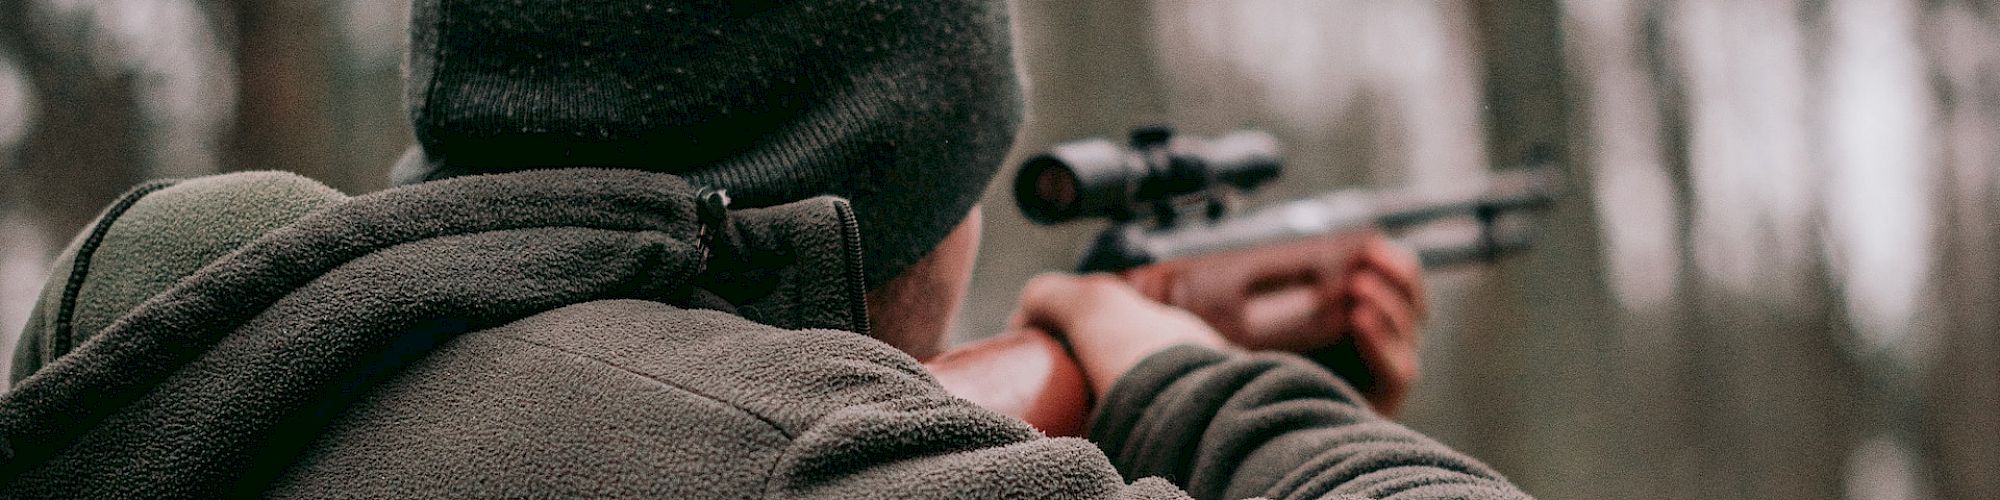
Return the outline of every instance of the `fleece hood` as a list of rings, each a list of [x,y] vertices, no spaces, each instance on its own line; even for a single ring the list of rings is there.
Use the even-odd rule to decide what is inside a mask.
[[[23,338],[16,383],[0,400],[0,497],[86,497],[142,477],[146,489],[162,497],[205,497],[253,493],[282,471],[323,426],[374,385],[458,336],[572,304],[611,299],[634,299],[733,313],[774,327],[866,330],[859,253],[851,210],[838,198],[824,197],[763,209],[713,211],[702,191],[673,176],[626,170],[575,169],[464,177],[348,198],[290,174],[243,174],[143,186],[112,206],[78,244]],[[247,220],[246,225],[268,227],[238,244],[214,237],[214,225],[230,223],[225,205],[245,202],[246,190],[270,192],[274,175],[279,187],[311,184],[315,189],[278,189],[292,220]],[[137,254],[105,246],[123,241],[177,242],[205,262],[185,277],[149,277],[155,266],[116,262],[119,256],[177,261],[187,256],[149,248]],[[188,217],[216,211],[207,224],[143,225],[164,211]]]
[[[1020,89],[1013,65],[1006,2],[991,0],[846,0],[795,2],[579,1],[564,0],[416,0],[413,9],[406,95],[420,148],[397,167],[398,184],[471,174],[570,166],[626,168],[679,174],[698,186],[724,188],[743,207],[771,206],[828,194],[851,200],[864,236],[867,279],[872,287],[892,278],[927,253],[967,214],[1003,160],[1021,117]]]

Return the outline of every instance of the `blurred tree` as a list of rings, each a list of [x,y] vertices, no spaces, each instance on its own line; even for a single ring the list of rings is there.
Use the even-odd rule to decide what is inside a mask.
[[[1625,478],[1619,461],[1606,458],[1621,451],[1600,437],[1620,432],[1612,410],[1593,408],[1617,396],[1619,367],[1603,354],[1616,339],[1603,276],[1593,198],[1582,187],[1592,185],[1592,174],[1570,143],[1583,130],[1574,126],[1561,1],[1552,0],[1473,2],[1473,41],[1482,73],[1485,163],[1497,169],[1544,163],[1564,169],[1571,192],[1541,220],[1536,252],[1477,275],[1468,286],[1465,324],[1480,325],[1458,335],[1462,353],[1449,370],[1463,374],[1454,390],[1465,413],[1500,417],[1472,419],[1463,424],[1471,429],[1469,447],[1511,473],[1530,491],[1552,498],[1606,498],[1632,495],[1635,485],[1622,481],[1568,481],[1567,477]]]
[[[143,116],[135,106],[133,74],[117,69],[116,62],[101,59],[93,26],[86,21],[50,15],[31,0],[0,0],[0,49],[13,54],[35,97],[30,115],[34,123],[13,154],[8,172],[13,178],[0,187],[7,199],[18,200],[16,207],[55,239],[63,242],[120,193],[143,178],[147,158]]]
[[[225,167],[230,170],[274,169],[293,171],[343,189],[354,184],[351,173],[341,168],[335,142],[335,124],[329,109],[337,103],[329,98],[334,81],[329,67],[334,57],[329,47],[333,38],[327,31],[327,1],[297,1],[228,0],[221,3],[229,16],[238,92]]]
[[[1918,391],[1914,407],[1898,415],[1913,431],[1943,499],[2000,498],[2000,432],[2000,367],[2000,280],[2000,202],[1994,190],[2000,186],[2000,75],[2000,54],[1992,49],[2000,44],[2000,14],[1988,1],[1927,1],[1925,43],[1935,64],[1934,81],[1940,95],[1942,133],[1936,142],[1946,165],[1945,174],[1936,177],[1941,231],[1939,263],[1934,273],[1942,319],[1933,359],[1916,374],[1912,383],[1895,389]]]

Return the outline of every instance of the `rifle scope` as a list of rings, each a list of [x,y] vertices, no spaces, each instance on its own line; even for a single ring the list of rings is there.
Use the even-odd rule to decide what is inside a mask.
[[[1178,198],[1212,195],[1212,188],[1226,186],[1245,192],[1279,176],[1281,167],[1277,141],[1265,132],[1242,130],[1209,140],[1175,135],[1165,127],[1149,127],[1133,130],[1129,147],[1122,147],[1107,139],[1095,138],[1060,144],[1025,161],[1013,185],[1017,204],[1028,219],[1041,224],[1056,224],[1083,217],[1103,217],[1122,222],[1133,220],[1149,205],[1165,211]]]

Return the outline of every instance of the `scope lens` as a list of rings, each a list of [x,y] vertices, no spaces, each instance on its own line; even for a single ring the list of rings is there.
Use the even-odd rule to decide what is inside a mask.
[[[1074,175],[1065,169],[1057,168],[1045,168],[1035,177],[1035,192],[1042,201],[1062,211],[1074,206],[1078,202],[1077,181]]]
[[[1014,191],[1016,201],[1023,214],[1032,221],[1042,224],[1053,224],[1067,221],[1078,216],[1083,204],[1087,202],[1085,189],[1077,175],[1062,159],[1052,155],[1042,155],[1029,160],[1015,178]]]

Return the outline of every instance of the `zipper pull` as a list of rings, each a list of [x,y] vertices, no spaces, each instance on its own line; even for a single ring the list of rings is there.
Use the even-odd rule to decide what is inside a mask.
[[[718,238],[726,237],[728,221],[728,207],[731,202],[726,190],[703,186],[695,194],[697,217],[700,224],[696,239],[701,247],[701,271],[697,275],[707,272],[706,271]]]

